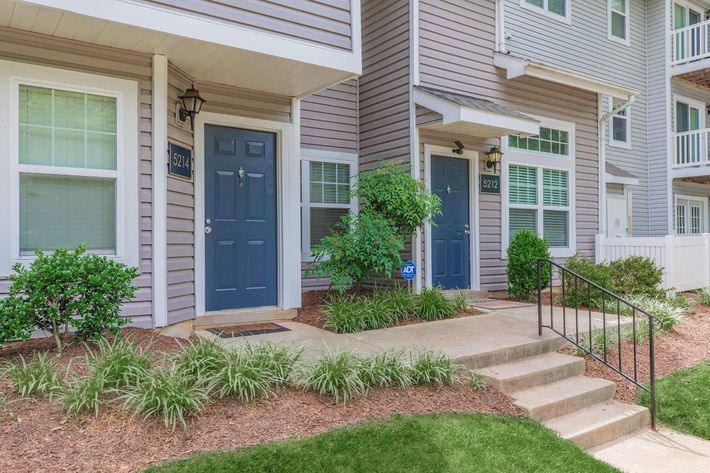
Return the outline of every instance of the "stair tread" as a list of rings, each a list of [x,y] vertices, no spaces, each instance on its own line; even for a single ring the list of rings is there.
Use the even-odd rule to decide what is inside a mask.
[[[564,438],[572,438],[633,416],[642,415],[649,410],[645,407],[636,405],[626,404],[615,401],[609,401],[590,406],[543,422],[550,429],[558,433]]]
[[[547,371],[573,364],[584,364],[584,360],[578,357],[553,352],[544,354],[476,370],[477,374],[487,377],[498,379],[511,379],[536,373],[538,372]]]
[[[528,409],[533,409],[537,407],[553,404],[580,395],[600,389],[608,388],[610,386],[616,386],[614,382],[598,378],[594,378],[582,376],[576,376],[551,383],[538,386],[512,393],[511,396],[516,400],[516,404]],[[614,391],[612,389],[611,397]]]

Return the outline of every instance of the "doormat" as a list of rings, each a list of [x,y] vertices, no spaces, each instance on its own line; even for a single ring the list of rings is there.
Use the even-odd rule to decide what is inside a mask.
[[[208,328],[207,331],[221,338],[232,338],[282,332],[290,331],[290,329],[274,323],[259,323],[257,324],[253,324],[228,326]]]
[[[489,310],[497,310],[514,308],[525,307],[533,306],[533,304],[522,302],[515,301],[487,298],[473,301],[472,304],[475,308],[476,307]]]

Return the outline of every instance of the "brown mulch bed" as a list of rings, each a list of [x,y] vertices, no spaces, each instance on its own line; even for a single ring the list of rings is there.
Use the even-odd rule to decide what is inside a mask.
[[[313,291],[302,294],[302,307],[298,309],[298,314],[294,321],[310,325],[320,329],[331,331],[333,330],[325,325],[326,319],[321,307],[322,304],[337,293],[336,291]],[[400,321],[392,326],[403,326],[424,323],[428,322],[413,316]],[[469,310],[457,313],[451,318],[458,318],[479,315],[484,313],[474,309]],[[358,295],[365,295],[370,294],[373,290],[363,289],[354,293]],[[351,294],[354,292],[347,292]]]
[[[503,413],[518,416],[524,415],[506,395],[489,388],[479,391],[472,390],[467,383],[441,389],[414,387],[405,390],[393,389],[373,389],[367,397],[355,399],[346,405],[334,405],[332,400],[295,389],[285,389],[269,399],[247,404],[234,400],[215,400],[201,415],[190,418],[188,430],[166,428],[159,418],[142,421],[135,419],[115,405],[108,405],[98,416],[66,417],[57,405],[45,399],[20,399],[13,391],[9,381],[5,380],[0,383],[0,390],[7,398],[7,404],[0,412],[0,472],[120,472],[137,471],[162,461],[181,457],[197,452],[236,448],[275,440],[312,435],[332,428],[375,418],[388,417],[396,413],[411,414],[445,412],[449,411]],[[150,345],[154,350],[170,352],[179,346],[179,340],[155,335],[150,330],[126,329],[140,346]],[[52,340],[35,340],[3,348],[0,359],[9,360],[20,354],[27,355],[36,350],[52,350]],[[73,358],[84,356],[84,346],[69,346],[60,357],[60,365],[66,365]]]
[[[655,353],[655,366],[656,378],[667,375],[681,368],[694,365],[710,358],[710,307],[694,303],[691,312],[685,320],[668,333],[656,336],[654,349]],[[599,362],[587,359],[585,376],[602,378],[616,382],[617,386],[615,398],[619,401],[634,404],[636,400],[636,386]],[[647,382],[649,378],[649,346],[648,341],[637,345],[637,377],[642,382]],[[633,375],[633,344],[625,341],[622,345],[621,354],[623,373]],[[618,349],[615,347],[607,353],[607,359],[610,364],[618,366]],[[570,348],[563,348],[563,351],[571,352]]]

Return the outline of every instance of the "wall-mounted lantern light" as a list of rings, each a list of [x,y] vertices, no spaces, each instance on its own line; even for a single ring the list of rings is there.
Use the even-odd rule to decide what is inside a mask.
[[[179,119],[184,122],[188,118],[190,118],[191,128],[194,132],[194,118],[201,110],[202,106],[206,101],[199,95],[199,91],[195,89],[194,84],[189,88],[187,89],[183,95],[178,96],[182,103],[182,106],[179,111]]]
[[[486,169],[492,169],[495,174],[498,165],[501,161],[503,154],[498,146],[493,146],[487,153],[488,159],[486,162]]]

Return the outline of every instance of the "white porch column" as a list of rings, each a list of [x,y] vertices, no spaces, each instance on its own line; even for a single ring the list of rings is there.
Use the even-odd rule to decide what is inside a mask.
[[[153,263],[152,286],[153,320],[154,326],[161,327],[168,325],[167,296],[167,243],[166,239],[167,209],[167,172],[166,159],[168,147],[167,143],[168,79],[168,59],[165,55],[155,54],[153,58],[152,107],[152,172],[153,176],[152,189],[152,259]]]

